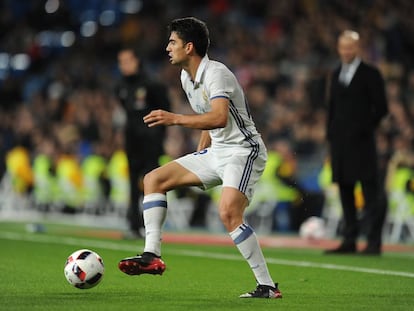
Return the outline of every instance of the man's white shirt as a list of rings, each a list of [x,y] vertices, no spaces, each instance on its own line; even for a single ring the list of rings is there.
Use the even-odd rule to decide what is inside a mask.
[[[260,137],[252,120],[244,93],[234,74],[223,64],[219,62],[210,60],[207,55],[202,60],[197,70],[196,76],[194,82],[184,69],[181,73],[181,82],[190,104],[192,108],[196,113],[201,114],[211,111],[211,100],[220,97],[225,98],[229,100],[229,115],[227,125],[223,128],[214,129],[209,131],[212,141],[212,148],[245,147],[250,147],[257,144]]]
[[[342,63],[341,65],[341,69],[340,73],[339,78],[340,81],[347,86],[351,83],[352,80],[357,69],[361,62],[361,59],[357,56],[352,62],[348,64]]]

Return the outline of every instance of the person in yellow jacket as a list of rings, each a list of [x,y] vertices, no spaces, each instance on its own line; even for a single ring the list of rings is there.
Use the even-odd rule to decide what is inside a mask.
[[[115,150],[112,155],[108,162],[107,171],[107,176],[110,184],[109,199],[110,205],[113,210],[119,214],[123,214],[125,215],[129,205],[130,197],[130,192],[128,162],[126,154],[123,149],[119,148],[120,149]]]
[[[82,190],[83,184],[83,178],[80,166],[78,161],[75,155],[67,154],[62,154],[58,160],[56,166],[56,173],[58,189],[58,196],[57,200],[62,206],[62,211],[66,213],[75,213],[81,211],[83,207],[83,202]]]
[[[32,170],[31,165],[30,157],[29,153],[27,149],[21,146],[17,146],[12,149],[7,153],[6,158],[6,170],[11,180],[13,190],[19,194],[25,194],[29,192],[32,188],[34,179]]]
[[[280,140],[273,143],[268,152],[268,158],[265,169],[258,183],[255,196],[247,211],[247,217],[251,213],[255,212],[255,207],[263,207],[263,203],[273,205],[273,209],[269,217],[273,218],[270,230],[286,232],[291,230],[291,215],[292,209],[300,203],[300,193],[291,181],[296,171],[296,161],[287,141]]]
[[[39,145],[38,151],[33,160],[33,171],[34,179],[33,196],[35,205],[39,210],[46,211],[50,210],[55,203],[57,192],[57,186],[55,172],[55,164],[56,150],[55,144],[52,139],[44,138]]]
[[[407,222],[407,220],[412,219],[414,214],[414,152],[407,150],[401,150],[396,152],[395,152],[389,163],[387,173],[386,184],[386,188],[390,198],[390,212],[389,219],[396,228],[396,222]],[[395,228],[392,230],[396,233],[391,233],[391,240],[396,242],[400,237]],[[411,230],[414,232],[414,226]]]
[[[83,179],[83,198],[85,211],[98,214],[105,212],[106,208],[107,168],[107,161],[105,155],[105,147],[102,143],[94,145],[94,153],[86,156],[82,161],[81,168]]]

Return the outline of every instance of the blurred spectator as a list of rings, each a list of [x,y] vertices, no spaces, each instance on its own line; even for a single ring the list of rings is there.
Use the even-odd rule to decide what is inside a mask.
[[[118,63],[122,78],[116,88],[116,95],[125,111],[126,117],[126,124],[124,125],[125,143],[125,148],[128,159],[130,186],[130,204],[127,216],[130,227],[130,231],[129,235],[132,237],[142,237],[144,228],[144,224],[140,204],[143,194],[143,189],[142,180],[145,174],[157,167],[159,165],[158,160],[164,153],[164,143],[166,131],[165,127],[149,128],[143,121],[143,117],[152,111],[157,109],[170,110],[170,104],[167,91],[164,85],[154,81],[144,72],[143,61],[132,48],[124,48],[118,52]]]
[[[326,157],[325,150],[321,144],[321,137],[320,128],[321,124],[318,124],[317,118],[311,118],[307,115],[304,115],[302,121],[293,126],[294,148],[297,164],[295,176],[297,187],[301,193],[301,203],[292,210],[292,229],[297,231],[302,223],[308,218],[312,216],[321,217],[325,201],[324,190],[320,184],[319,177],[323,167],[324,161]]]
[[[7,172],[11,181],[12,186],[14,191],[19,194],[22,195],[26,194],[30,192],[33,185],[33,172],[32,172],[30,156],[28,150],[23,147],[19,146],[13,148],[7,153],[6,158]]]
[[[33,165],[32,163],[34,178],[34,184],[33,195],[35,207],[39,210],[47,212],[56,207],[57,199],[59,190],[57,186],[56,173],[56,163],[58,155],[58,149],[57,144],[53,137],[47,136],[41,137],[38,144],[33,157]]]

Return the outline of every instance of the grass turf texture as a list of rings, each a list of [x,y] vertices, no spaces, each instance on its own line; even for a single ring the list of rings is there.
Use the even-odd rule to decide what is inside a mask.
[[[99,238],[82,237],[85,228],[48,224],[46,233],[30,233],[25,231],[25,223],[0,223],[0,310],[177,310],[304,310],[412,310],[414,305],[414,254],[385,253],[382,257],[342,256],[325,256],[320,250],[276,248],[263,248],[272,276],[278,281],[284,298],[276,300],[256,299],[239,299],[237,295],[251,290],[256,286],[248,265],[242,260],[235,247],[223,246],[163,244],[163,257],[168,267],[163,276],[144,275],[131,277],[117,270],[118,259],[135,254],[142,249],[143,241],[130,241]],[[63,275],[63,266],[68,255],[81,247],[92,249],[102,255],[105,265],[105,276],[97,287],[87,290],[79,290],[69,285]],[[347,268],[355,269],[359,271],[347,271]]]

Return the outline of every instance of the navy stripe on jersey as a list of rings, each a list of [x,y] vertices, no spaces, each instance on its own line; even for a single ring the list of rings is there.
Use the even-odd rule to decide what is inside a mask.
[[[247,129],[243,119],[242,118],[238,112],[236,107],[234,103],[230,99],[230,104],[229,109],[231,114],[235,120],[237,125],[239,129],[243,134],[248,142],[253,146],[253,145],[257,143],[255,141],[251,139],[252,133]]]
[[[258,143],[254,141],[251,137],[252,133],[246,128],[244,121],[237,111],[237,109],[232,101],[230,99],[230,112],[235,121],[238,127],[245,137],[250,144],[252,148],[243,171],[242,177],[238,188],[241,192],[245,193],[251,174],[254,162],[257,158],[259,153],[259,147]]]
[[[246,110],[248,114],[249,118],[251,118],[251,114],[250,109],[247,98],[245,98],[245,104]]]
[[[210,101],[216,98],[222,98],[229,99],[229,97],[224,95],[219,95],[217,96],[212,97],[211,96]]]

